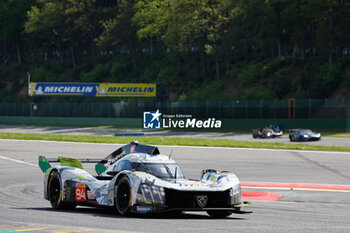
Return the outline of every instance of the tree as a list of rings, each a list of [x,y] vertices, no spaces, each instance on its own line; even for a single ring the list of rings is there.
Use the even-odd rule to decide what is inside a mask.
[[[98,19],[101,14],[96,14],[100,9],[97,5],[96,0],[87,0],[83,1],[67,0],[58,1],[52,0],[37,0],[37,5],[34,5],[28,13],[28,20],[25,25],[25,29],[27,33],[35,33],[40,40],[41,41],[46,41],[48,37],[53,41],[56,46],[60,48],[65,47],[69,47],[72,60],[73,69],[76,67],[76,61],[75,48],[83,43],[92,44],[93,40],[98,34]]]
[[[135,2],[134,0],[118,0],[117,4],[113,18],[103,22],[103,26],[104,30],[100,35],[97,41],[101,46],[106,45],[122,45],[131,50],[133,61],[133,67],[136,68],[136,44],[138,40],[136,33],[137,31],[137,27],[131,20],[134,16],[135,12],[134,8]]]
[[[308,6],[310,10],[310,14],[316,26],[315,39],[316,46],[321,55],[328,55],[328,62],[331,67],[333,63],[333,57],[336,49],[339,45],[348,46],[349,38],[349,25],[350,21],[349,17],[350,7],[350,2],[345,0],[323,0],[325,1],[308,0]]]
[[[132,20],[137,23],[140,28],[137,33],[140,38],[155,36],[159,38],[169,48],[181,54],[189,54],[192,46],[196,45],[200,48],[202,72],[205,78],[206,74],[205,53],[213,54],[215,58],[216,75],[219,80],[219,69],[218,46],[221,38],[221,34],[225,31],[228,18],[228,5],[225,0],[223,5],[219,0],[167,0],[163,1],[159,0],[141,0],[136,5],[137,12]]]
[[[180,55],[184,55],[189,54],[190,47],[193,46],[196,41],[200,41],[201,55],[202,53],[201,60],[203,73],[205,76],[205,63],[204,54],[205,34],[202,29],[204,23],[200,14],[199,7],[202,1],[198,0],[194,1],[188,0],[181,0],[177,1],[171,0],[139,0],[136,5],[136,13],[132,20],[139,26],[139,30],[137,32],[138,38],[156,38],[164,43],[171,51],[175,51]]]
[[[310,48],[312,45],[313,40],[312,31],[312,21],[309,13],[309,9],[307,7],[307,0],[295,0],[297,1],[290,0],[287,6],[284,10],[283,14],[287,20],[289,27],[288,26],[289,32],[289,40],[293,43],[293,47],[300,49],[300,55],[297,54],[303,61],[305,56],[305,50],[306,46]],[[295,56],[294,50],[293,53]]]
[[[26,14],[27,10],[29,10],[33,2],[32,0],[4,0],[0,2],[0,40],[3,40],[3,54],[6,56],[2,58],[6,64],[8,60],[6,55],[9,46],[11,46],[11,41],[13,41],[16,47],[17,61],[18,63],[22,63],[22,45],[23,47],[22,33],[24,29],[24,23],[27,19]]]

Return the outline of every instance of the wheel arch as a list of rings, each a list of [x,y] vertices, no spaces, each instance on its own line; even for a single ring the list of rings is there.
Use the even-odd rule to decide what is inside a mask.
[[[46,174],[44,186],[44,198],[48,200],[49,200],[49,195],[48,197],[49,190],[49,186],[50,180],[52,176],[52,173],[55,172],[59,172],[57,168],[50,168],[50,170],[46,171]]]
[[[47,191],[48,195],[48,199],[51,203],[52,207],[55,209],[61,209],[63,205],[62,204],[62,192],[63,194],[62,185],[62,179],[58,169],[52,169],[49,173],[48,178]],[[50,198],[52,198],[51,193],[51,182],[53,182],[54,178],[58,181],[59,189],[59,196],[56,201],[55,199],[54,201]]]
[[[130,180],[127,174],[123,172],[121,172],[115,176],[109,185],[108,190],[109,195],[108,196],[108,205],[113,206],[115,205],[116,187],[117,186],[119,181],[124,177],[127,177],[130,184]]]
[[[132,188],[132,185],[130,179],[127,174],[122,174],[118,176],[114,185],[114,205],[117,209],[117,212],[122,215],[126,215],[129,214],[131,206],[133,205],[133,201],[134,195]],[[117,196],[119,196],[118,190],[119,188],[119,184],[122,180],[127,183],[129,190],[129,201],[127,209],[120,209],[123,211],[120,211],[119,206],[119,201],[117,200]]]

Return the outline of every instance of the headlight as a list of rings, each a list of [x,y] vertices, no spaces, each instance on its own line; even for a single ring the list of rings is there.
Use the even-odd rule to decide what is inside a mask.
[[[240,204],[242,203],[241,191],[241,188],[240,184],[235,185],[233,188],[230,189],[231,204],[233,205]]]
[[[137,203],[148,204],[165,204],[165,195],[164,188],[162,187],[153,185],[151,186],[147,184],[140,184],[137,195],[136,199]]]

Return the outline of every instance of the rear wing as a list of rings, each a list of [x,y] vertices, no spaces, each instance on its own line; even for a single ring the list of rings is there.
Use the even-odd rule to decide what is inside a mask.
[[[274,131],[278,132],[282,131],[283,133],[285,131],[285,127],[284,124],[276,124],[274,125],[270,125],[269,128],[274,130]]]
[[[45,172],[50,168],[52,167],[50,163],[60,163],[62,167],[63,166],[68,166],[84,169],[82,163],[91,163],[108,162],[100,159],[76,159],[67,157],[63,157],[59,156],[58,158],[47,158],[44,156],[39,156],[39,166],[43,172]]]
[[[82,163],[96,163],[95,168],[96,173],[99,175],[105,171],[108,166],[128,154],[135,153],[145,153],[153,155],[159,154],[159,150],[156,146],[142,145],[135,141],[120,148],[116,150],[109,155],[103,159],[77,159],[65,157],[58,157],[57,159],[53,158],[46,158],[43,156],[39,156],[39,166],[44,173],[51,167],[50,162],[55,163],[59,163],[63,166],[68,166],[75,167],[83,169]]]

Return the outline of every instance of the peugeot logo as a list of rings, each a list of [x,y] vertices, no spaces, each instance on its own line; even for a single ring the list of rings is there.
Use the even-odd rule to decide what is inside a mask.
[[[208,196],[206,195],[200,195],[196,197],[197,202],[200,208],[202,208],[206,206],[208,200]]]

